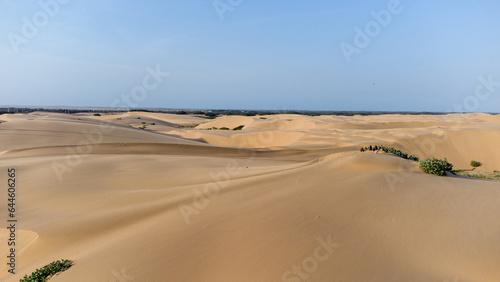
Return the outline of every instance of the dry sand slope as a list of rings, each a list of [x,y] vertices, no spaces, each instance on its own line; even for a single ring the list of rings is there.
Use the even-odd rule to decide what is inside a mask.
[[[452,176],[440,177],[423,174],[415,163],[388,154],[360,153],[358,147],[371,144],[389,145],[421,157],[446,157],[458,168],[467,168],[471,159],[483,162],[482,170],[500,170],[500,117],[481,114],[436,116],[399,116],[347,117],[282,115],[261,117],[226,117],[210,120],[189,116],[143,113],[102,116],[36,113],[27,115],[0,115],[1,221],[6,224],[7,210],[7,168],[14,167],[17,171],[17,275],[7,274],[7,229],[0,229],[0,281],[13,281],[57,259],[72,259],[75,265],[50,281],[500,281],[500,183]],[[234,127],[245,125],[242,131],[204,130],[208,128]],[[143,122],[147,130],[137,129]]]

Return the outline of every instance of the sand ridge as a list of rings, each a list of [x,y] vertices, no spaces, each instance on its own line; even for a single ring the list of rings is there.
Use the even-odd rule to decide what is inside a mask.
[[[446,157],[459,168],[466,168],[471,158],[483,162],[482,170],[500,170],[500,116],[480,114],[433,116],[402,116],[396,115],[343,117],[286,115],[246,117],[230,116],[211,120],[192,116],[134,112],[115,115],[78,114],[74,115],[40,113],[0,116],[6,122],[0,124],[0,170],[15,166],[19,173],[19,185],[18,276],[7,275],[5,262],[0,265],[0,281],[18,281],[20,277],[57,259],[75,260],[74,266],[50,281],[154,281],[498,281],[500,277],[500,220],[500,182],[459,177],[438,177],[423,173],[415,163],[389,154],[359,151],[360,146],[383,144],[425,157]],[[244,125],[241,131],[205,130],[214,127],[233,127]],[[60,178],[54,170],[54,164],[68,167]],[[146,129],[137,129],[143,122],[149,124]],[[4,238],[7,230],[1,229],[0,236]],[[90,138],[83,132],[94,132]]]

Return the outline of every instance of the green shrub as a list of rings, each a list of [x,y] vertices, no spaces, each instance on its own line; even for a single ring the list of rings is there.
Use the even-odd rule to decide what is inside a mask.
[[[70,268],[73,264],[73,262],[69,260],[62,260],[58,261],[55,261],[33,272],[32,272],[30,276],[25,275],[20,281],[21,282],[45,282],[47,279],[60,272],[62,272]]]
[[[230,130],[230,129],[226,127],[223,127],[219,128],[219,130]]]
[[[268,118],[264,117],[260,117],[260,119],[263,119],[264,120]]]
[[[386,147],[381,145],[377,147],[379,148],[379,149],[387,153],[390,153],[409,160],[415,161],[419,161],[419,158],[414,155],[409,155],[406,153],[396,149],[392,147]],[[365,148],[366,151],[369,148]]]
[[[154,123],[150,123],[150,125],[157,125]]]
[[[146,124],[146,122],[141,122],[141,124]]]
[[[451,172],[453,169],[453,165],[447,161],[447,158],[443,159],[445,160],[440,160],[440,162],[445,171],[447,171]]]
[[[233,128],[234,131],[241,130],[243,129],[244,125],[240,125],[240,126]]]
[[[446,158],[444,160],[433,158],[429,158],[431,159],[426,159],[419,162],[420,167],[425,173],[441,176],[445,175],[446,171],[450,171],[451,172],[453,168],[452,164],[448,162]]]
[[[97,116],[102,116],[98,113],[95,113],[92,115]]]
[[[470,163],[471,166],[475,168],[480,166],[483,165],[479,162],[472,160]]]

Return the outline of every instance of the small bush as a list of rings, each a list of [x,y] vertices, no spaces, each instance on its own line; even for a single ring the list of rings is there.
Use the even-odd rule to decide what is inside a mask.
[[[479,162],[472,160],[470,163],[471,167],[475,167],[474,168],[481,166],[482,164]]]
[[[73,262],[69,260],[61,260],[59,261],[55,261],[33,272],[32,272],[30,276],[25,275],[20,281],[21,282],[38,282],[42,281],[43,282],[47,280],[49,278],[60,272],[62,272],[70,268],[73,264]]]
[[[241,130],[243,129],[244,125],[240,125],[240,126],[233,128],[234,131]]]
[[[264,117],[260,117],[260,119],[263,119],[264,120],[268,118]]]
[[[141,117],[137,117],[137,119],[141,119]]]
[[[98,113],[95,113],[92,115],[97,116],[102,116]]]
[[[223,127],[219,128],[219,130],[230,130],[230,129],[226,127]]]
[[[154,123],[150,123],[150,125],[157,125]]]
[[[425,172],[429,174],[432,174],[440,176],[444,176],[447,170],[451,172],[453,168],[452,164],[448,162],[446,158],[444,160],[433,158],[429,159],[426,159],[419,162],[420,168]]]
[[[146,122],[141,122],[141,124],[146,124]]]

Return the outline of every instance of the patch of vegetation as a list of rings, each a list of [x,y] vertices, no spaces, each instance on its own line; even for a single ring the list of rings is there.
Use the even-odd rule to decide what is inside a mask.
[[[198,126],[200,124],[191,124],[187,125],[178,125],[177,128],[194,128]]]
[[[68,269],[73,265],[72,261],[64,259],[64,260],[55,261],[33,272],[32,272],[30,276],[26,275],[19,282],[45,282],[51,277],[60,272],[62,272]]]
[[[146,124],[146,122],[141,122],[141,124]]]
[[[470,163],[471,167],[476,168],[481,166],[482,164],[479,162],[473,160],[472,159]]]
[[[215,127],[210,127],[212,128],[207,128],[202,130],[230,130],[232,129],[230,129],[227,127],[223,127],[219,128]],[[242,130],[242,128],[245,126],[241,125],[237,127],[235,127],[234,129],[231,130]]]
[[[98,113],[94,113],[93,116],[102,116]]]
[[[411,160],[414,161],[419,161],[419,158],[414,155],[409,155],[406,153],[396,149],[392,147],[386,147],[381,145],[377,147],[379,148],[379,149],[387,153],[394,154],[405,159]],[[366,147],[365,149],[367,149]]]
[[[240,125],[240,126],[233,128],[234,131],[241,130],[244,128],[244,125]]]
[[[214,119],[219,116],[217,115],[219,114],[212,112],[206,112],[208,113],[204,113],[205,118],[210,119]]]
[[[452,173],[463,176],[476,178],[481,179],[485,179],[497,181],[500,181],[500,172],[496,171],[496,170],[492,172],[473,172],[474,170],[472,169],[468,169],[470,170],[456,170]]]
[[[188,113],[187,112],[182,110],[183,111],[178,111],[174,112],[174,114],[181,115],[187,115]]]
[[[433,175],[444,176],[448,170],[451,172],[453,170],[453,166],[452,164],[448,162],[446,158],[443,160],[434,158],[430,158],[430,159],[421,160],[419,163],[421,169],[425,172],[429,174],[435,174]]]
[[[117,120],[121,120],[123,118],[117,118]]]
[[[154,111],[146,109],[132,109],[129,111],[134,112],[147,112],[154,113],[158,111]]]
[[[475,178],[484,179],[489,179],[493,180],[493,178],[487,176],[482,174],[468,174],[467,176]]]
[[[157,125],[154,123],[150,123],[150,125]]]
[[[266,120],[268,118],[264,117],[260,117],[260,119]]]
[[[137,119],[141,119],[141,117],[137,117]]]
[[[456,170],[450,171],[454,174],[462,174],[460,173],[464,172],[474,171],[474,169],[458,169],[460,170]]]

